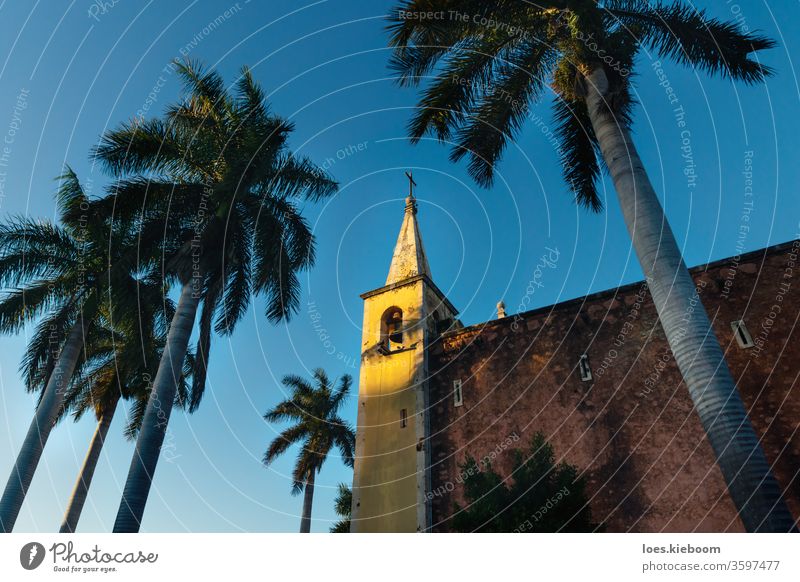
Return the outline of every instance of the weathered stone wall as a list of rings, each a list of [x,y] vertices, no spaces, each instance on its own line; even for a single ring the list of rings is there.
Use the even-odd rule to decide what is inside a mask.
[[[511,462],[506,439],[518,437],[514,447],[526,446],[535,431],[542,431],[554,446],[557,459],[577,466],[587,479],[593,517],[610,531],[739,531],[743,529],[679,373],[673,361],[646,286],[640,283],[444,334],[431,348],[430,380],[433,530],[448,531],[454,501],[463,505],[463,491],[458,466],[468,454],[478,459],[491,455],[495,469],[507,476]],[[800,240],[692,269],[702,300],[711,319],[752,420],[795,517],[800,516],[800,330],[800,264],[797,256]],[[758,345],[747,350],[739,346],[729,323],[742,319]],[[579,356],[587,353],[594,380],[582,382],[578,368]],[[454,379],[462,379],[464,406],[454,407],[452,389]]]

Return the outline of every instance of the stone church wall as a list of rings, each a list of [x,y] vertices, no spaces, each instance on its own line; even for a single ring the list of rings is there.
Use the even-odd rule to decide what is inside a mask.
[[[526,447],[535,431],[542,431],[555,449],[556,458],[575,465],[587,479],[593,518],[612,532],[639,531],[739,531],[743,529],[679,373],[673,361],[645,284],[639,283],[446,333],[430,347],[430,386],[432,489],[430,493],[434,531],[449,531],[454,501],[464,506],[463,483],[458,466],[468,454],[477,459],[490,458],[496,470],[506,477],[511,469],[510,449]],[[800,240],[691,269],[752,420],[795,517],[800,516],[800,329]],[[756,346],[740,348],[730,324],[743,319]],[[587,354],[593,380],[582,381],[578,365],[581,354]],[[462,381],[463,406],[454,407],[453,380]]]

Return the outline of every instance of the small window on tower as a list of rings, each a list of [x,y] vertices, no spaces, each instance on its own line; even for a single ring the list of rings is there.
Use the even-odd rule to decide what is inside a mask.
[[[453,381],[453,392],[454,406],[459,407],[463,405],[462,383],[461,379],[457,379]]]
[[[580,376],[582,381],[591,381],[593,377],[590,366],[589,361],[588,355],[584,354],[580,356],[579,365]]]
[[[743,320],[739,320],[730,323],[738,344],[742,348],[750,348],[754,346],[754,343],[752,337],[747,329]]]
[[[406,428],[407,426],[407,409],[403,408],[400,412],[400,418],[401,428]]]

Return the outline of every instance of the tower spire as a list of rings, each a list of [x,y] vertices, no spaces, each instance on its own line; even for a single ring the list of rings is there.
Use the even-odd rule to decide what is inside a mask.
[[[431,529],[431,501],[428,497],[432,469],[429,427],[430,419],[428,361],[431,343],[444,329],[456,324],[457,311],[432,280],[417,221],[416,186],[411,173],[407,171],[408,189],[402,223],[385,286],[360,294],[364,304],[358,414],[353,479],[352,532],[425,532]]]
[[[405,209],[403,221],[394,251],[389,273],[386,281],[387,285],[420,275],[425,275],[430,278],[431,274],[416,218],[417,212],[417,204],[413,189],[417,185],[410,172],[405,172],[409,182],[409,194],[405,201]]]

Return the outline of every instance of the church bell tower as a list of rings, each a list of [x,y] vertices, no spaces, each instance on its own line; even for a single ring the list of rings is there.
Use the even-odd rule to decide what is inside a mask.
[[[413,177],[409,173],[409,195],[406,199],[402,224],[385,284],[381,287],[363,294],[364,306],[359,384],[356,445],[351,526],[352,532],[424,532],[430,529],[430,505],[426,495],[430,489],[430,465],[428,398],[428,345],[439,333],[453,325],[457,312],[433,281],[419,230]]]

